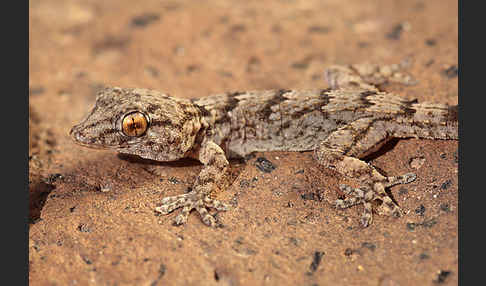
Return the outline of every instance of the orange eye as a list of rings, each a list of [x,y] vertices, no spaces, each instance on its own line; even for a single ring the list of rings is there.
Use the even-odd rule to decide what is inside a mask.
[[[146,131],[148,126],[148,122],[147,119],[144,114],[143,114],[139,112],[135,112],[128,114],[123,118],[122,125],[122,130],[125,135],[128,136],[134,137],[143,135]]]

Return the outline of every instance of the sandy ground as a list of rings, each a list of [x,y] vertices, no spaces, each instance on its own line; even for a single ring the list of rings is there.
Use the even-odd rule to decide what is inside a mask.
[[[214,230],[203,225],[196,214],[191,214],[187,226],[172,227],[174,215],[158,216],[153,211],[163,197],[182,193],[191,185],[201,168],[198,162],[187,160],[169,163],[148,162],[106,151],[91,150],[73,144],[67,135],[71,126],[80,121],[93,105],[96,91],[103,86],[143,87],[156,89],[187,98],[206,96],[215,92],[277,88],[326,88],[322,73],[327,65],[368,62],[389,64],[410,61],[409,72],[420,82],[412,87],[390,85],[385,88],[411,99],[457,104],[458,22],[457,1],[337,1],[298,0],[264,1],[161,1],[117,1],[31,0],[30,5],[29,70],[29,188],[30,192],[29,285],[396,285],[454,285],[458,283],[458,216],[457,141],[405,140],[394,142],[371,159],[371,163],[390,176],[414,171],[419,177],[412,184],[390,188],[390,192],[407,215],[397,219],[375,215],[373,225],[363,230],[358,222],[362,206],[344,210],[335,210],[329,202],[335,199],[339,178],[317,166],[310,153],[272,152],[258,153],[246,163],[232,162],[235,181],[217,197],[234,205],[232,211],[217,214],[224,227]],[[256,166],[259,156],[270,160],[277,168],[265,174]]]

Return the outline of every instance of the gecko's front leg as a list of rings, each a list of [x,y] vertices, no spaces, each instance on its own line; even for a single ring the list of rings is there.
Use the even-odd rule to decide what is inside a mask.
[[[174,224],[179,225],[184,224],[187,220],[189,213],[194,209],[198,212],[203,222],[209,226],[217,226],[216,219],[209,213],[208,208],[213,208],[219,211],[224,211],[228,210],[228,206],[221,202],[210,197],[219,187],[228,169],[229,164],[222,149],[212,141],[202,142],[198,155],[199,160],[204,166],[199,175],[190,192],[186,194],[168,197],[162,200],[162,205],[154,210],[163,214],[167,214],[178,208],[182,208],[181,212],[175,219]]]

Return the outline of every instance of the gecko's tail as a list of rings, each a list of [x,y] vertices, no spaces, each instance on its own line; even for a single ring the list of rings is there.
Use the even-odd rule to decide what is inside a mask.
[[[413,85],[418,82],[410,75],[403,72],[403,71],[409,64],[408,60],[398,64],[387,65],[369,64],[335,65],[326,68],[324,72],[324,78],[332,89],[345,88],[357,88],[365,90],[378,90],[380,85],[388,83],[397,83],[407,85]]]
[[[425,103],[416,103],[411,105],[411,110],[413,110],[413,115],[404,120],[408,122],[412,132],[409,136],[426,139],[458,139],[458,105],[451,106],[443,104],[431,103],[423,102]],[[397,137],[407,137],[407,134],[399,134],[396,135],[403,135]]]

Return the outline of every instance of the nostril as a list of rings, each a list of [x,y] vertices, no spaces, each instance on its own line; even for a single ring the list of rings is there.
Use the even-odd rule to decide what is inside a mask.
[[[78,130],[80,129],[76,127],[78,126],[74,126],[74,128],[73,126],[69,132],[69,136],[73,139],[77,141],[77,139],[78,141],[81,134],[80,130]]]

